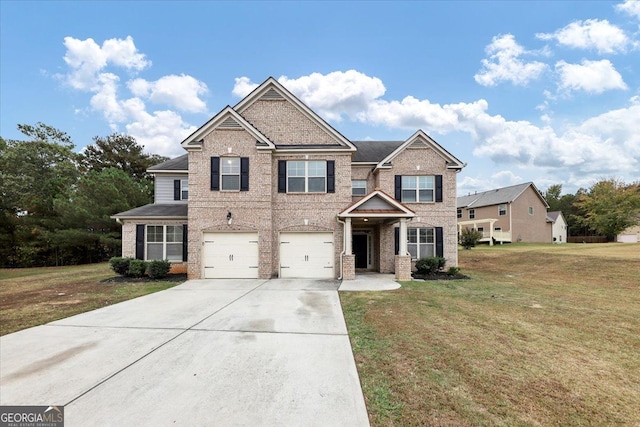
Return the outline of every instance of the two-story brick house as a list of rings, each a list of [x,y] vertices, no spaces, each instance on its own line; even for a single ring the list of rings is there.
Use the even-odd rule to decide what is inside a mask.
[[[123,226],[123,255],[144,259],[165,259],[186,263],[189,278],[249,278],[296,277],[353,279],[357,269],[396,274],[397,279],[410,279],[412,259],[427,256],[444,256],[451,267],[457,264],[456,175],[465,165],[420,130],[405,141],[350,141],[323,120],[273,78],[269,79],[233,107],[226,107],[181,143],[187,154],[149,169],[155,176],[155,203],[113,215]]]

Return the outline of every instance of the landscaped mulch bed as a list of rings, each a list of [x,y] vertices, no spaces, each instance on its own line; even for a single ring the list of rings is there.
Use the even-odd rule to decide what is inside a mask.
[[[169,274],[163,278],[153,279],[147,276],[144,276],[139,278],[135,278],[127,276],[116,276],[101,280],[100,283],[121,283],[125,282],[132,283],[162,282],[183,282],[187,280],[187,274],[183,273],[177,274]]]

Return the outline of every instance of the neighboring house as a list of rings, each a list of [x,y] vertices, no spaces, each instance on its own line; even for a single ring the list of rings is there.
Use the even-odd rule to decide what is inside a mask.
[[[616,239],[617,242],[626,243],[636,243],[640,242],[640,224],[633,226],[626,229],[619,234]]]
[[[568,228],[567,223],[561,211],[554,211],[550,212],[547,212],[547,222],[551,223],[551,242],[560,244],[567,242]]]
[[[455,212],[457,174],[465,165],[420,130],[405,141],[350,141],[323,120],[274,79],[270,78],[233,107],[227,106],[181,143],[187,154],[149,169],[155,176],[155,203],[113,215],[123,226],[122,255],[145,259],[168,259],[176,264],[186,262],[189,278],[251,278],[296,277],[354,279],[356,269],[395,274],[398,279],[410,279],[412,260],[426,256],[444,256],[451,267],[457,265],[457,230]]]
[[[468,195],[457,198],[457,213],[459,232],[464,228],[473,228],[483,232],[483,237],[480,242],[498,243],[511,242],[528,242],[551,243],[551,223],[547,222],[547,210],[549,206],[540,192],[532,182],[521,184]]]

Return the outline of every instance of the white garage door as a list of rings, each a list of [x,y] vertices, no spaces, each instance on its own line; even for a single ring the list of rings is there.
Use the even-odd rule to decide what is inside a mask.
[[[280,233],[280,277],[285,278],[334,278],[334,262],[335,254],[334,250],[333,233],[319,232],[315,233]]]
[[[245,233],[204,233],[204,239],[203,256],[204,278],[258,278],[259,271],[258,267],[259,263],[259,255],[258,234],[253,232]]]

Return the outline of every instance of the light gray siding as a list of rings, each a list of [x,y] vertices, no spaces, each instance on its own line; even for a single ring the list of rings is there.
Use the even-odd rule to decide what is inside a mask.
[[[187,179],[188,175],[186,174],[156,174],[155,179],[155,198],[154,203],[159,204],[170,204],[174,203],[178,204],[187,203],[187,200],[182,200],[178,201],[174,200],[174,180],[179,179]]]

